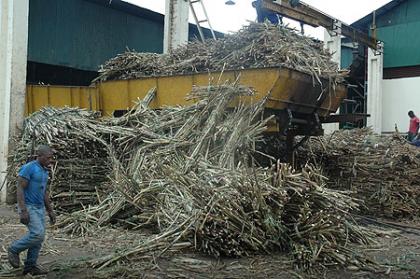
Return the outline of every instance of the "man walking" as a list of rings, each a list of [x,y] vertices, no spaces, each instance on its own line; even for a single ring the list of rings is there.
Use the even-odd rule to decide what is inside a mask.
[[[408,114],[409,118],[410,116],[410,121],[408,135],[407,139],[411,142],[412,141],[417,137],[419,130],[419,126],[420,122],[419,118],[415,115],[413,111],[409,111]]]
[[[45,234],[45,209],[47,210],[51,223],[54,224],[56,220],[55,214],[52,208],[47,189],[48,173],[47,167],[51,164],[53,153],[51,147],[44,145],[40,145],[37,150],[37,159],[22,166],[18,174],[17,193],[18,208],[20,217],[20,222],[26,225],[29,231],[24,237],[12,243],[8,250],[8,258],[9,262],[14,268],[18,268],[20,264],[19,254],[28,249],[26,260],[24,266],[23,274],[40,275],[48,273],[36,264]]]

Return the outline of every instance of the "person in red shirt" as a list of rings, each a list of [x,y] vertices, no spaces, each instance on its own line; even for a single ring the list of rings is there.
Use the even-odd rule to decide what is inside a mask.
[[[419,118],[415,115],[413,111],[409,111],[408,114],[409,118],[410,116],[410,121],[408,135],[407,139],[411,142],[412,141],[417,137],[419,130],[419,126],[420,122]]]

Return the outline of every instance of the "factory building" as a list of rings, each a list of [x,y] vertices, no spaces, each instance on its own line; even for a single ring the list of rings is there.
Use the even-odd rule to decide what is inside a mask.
[[[407,132],[409,118],[406,113],[411,109],[420,115],[420,51],[420,36],[418,36],[420,28],[420,1],[414,0],[394,0],[352,24],[352,26],[373,36],[383,43],[383,50],[373,54],[383,66],[381,72],[376,73],[382,77],[375,94],[367,95],[369,75],[367,71],[368,55],[366,48],[356,46],[348,41],[343,41],[342,52],[342,66],[350,68],[356,77],[353,81],[355,87],[349,91],[349,95],[354,94],[356,103],[347,105],[349,112],[366,112],[372,115],[368,121],[376,132],[391,133],[395,131],[395,124],[401,132]],[[372,104],[368,109],[369,97]]]
[[[89,85],[92,79],[96,77],[99,66],[109,59],[127,50],[134,50],[138,52],[146,52],[163,53],[164,25],[164,15],[137,6],[120,0],[30,0],[29,5],[27,82],[31,84],[72,85],[78,86]],[[198,28],[193,24],[189,24],[189,39],[192,40],[199,37]],[[211,36],[210,30],[204,29],[204,34],[209,37]],[[216,32],[217,37],[223,35]]]
[[[90,95],[80,102],[80,91],[91,93],[89,86],[95,77],[100,66],[109,59],[128,50],[162,53],[164,48],[164,15],[137,6],[120,0],[13,0],[0,0],[0,92],[2,92],[0,100],[0,157],[0,180],[4,182],[9,150],[9,136],[14,137],[22,126],[24,116],[45,105],[77,106],[86,101],[90,102],[89,108],[96,108],[92,104]],[[188,40],[200,39],[199,29],[193,24],[188,24]],[[27,96],[32,94],[30,87],[36,85],[42,85],[44,90],[34,98]],[[5,187],[0,187],[0,201],[5,201],[6,197]],[[203,36],[209,38],[213,35],[209,29],[202,28]],[[67,92],[78,91],[67,99]],[[216,38],[224,35],[219,32],[215,32]],[[51,89],[53,85],[60,86],[59,90]],[[73,102],[75,96],[78,101]]]

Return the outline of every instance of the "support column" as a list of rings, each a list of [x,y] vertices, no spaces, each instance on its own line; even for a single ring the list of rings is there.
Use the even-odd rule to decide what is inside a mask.
[[[332,31],[325,29],[324,34],[324,46],[331,54],[332,52],[332,58],[333,62],[337,63],[338,67],[338,69],[341,69],[341,33],[341,22],[337,22],[335,23],[336,29]],[[333,123],[329,124],[324,124],[322,125],[325,133],[327,134],[339,130],[339,124],[337,123]],[[340,113],[338,109],[336,113]]]
[[[179,46],[188,42],[189,28],[188,20],[189,16],[189,2],[186,0],[166,0],[165,15],[164,38],[164,53],[167,53],[171,50]]]
[[[382,93],[383,71],[383,45],[382,42],[377,50],[368,49],[368,65],[367,69],[368,73],[367,88],[367,113],[371,115],[367,120],[367,126],[372,128],[374,132],[378,133],[382,133]]]
[[[0,199],[1,203],[5,203],[7,195],[6,183],[5,183],[9,149],[9,139],[15,135],[18,130],[18,126],[21,126],[23,121],[25,108],[26,75],[27,59],[28,26],[29,0],[0,0],[0,184],[1,190]]]

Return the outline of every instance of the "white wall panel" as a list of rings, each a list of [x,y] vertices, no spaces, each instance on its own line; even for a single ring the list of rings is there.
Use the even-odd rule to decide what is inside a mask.
[[[383,92],[382,97],[383,116],[382,119],[382,132],[393,132],[396,123],[401,133],[402,132],[407,132],[409,123],[409,118],[407,114],[409,110],[413,110],[417,116],[420,116],[420,77],[413,78],[407,78],[397,79],[383,80],[382,87]]]

